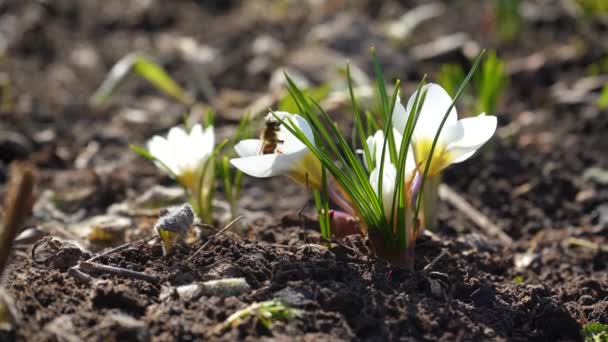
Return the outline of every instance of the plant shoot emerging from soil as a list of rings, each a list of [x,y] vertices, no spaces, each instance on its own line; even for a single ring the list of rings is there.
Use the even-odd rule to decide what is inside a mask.
[[[495,113],[502,100],[506,88],[509,82],[509,77],[507,74],[505,61],[498,57],[494,51],[491,51],[481,64],[480,71],[473,79],[471,90],[465,93],[463,100],[466,110],[465,116],[470,116],[475,113]],[[451,97],[455,94],[465,77],[464,70],[460,64],[449,64],[443,64],[438,76],[438,82],[447,92]]]
[[[163,254],[168,255],[175,244],[176,240],[185,238],[187,235],[194,221],[194,214],[191,205],[187,204],[180,207],[170,208],[163,213],[157,222],[154,227],[162,241],[163,245]]]
[[[255,317],[264,327],[269,328],[271,327],[274,321],[281,320],[286,321],[296,317],[301,314],[299,310],[287,306],[280,301],[276,300],[270,300],[268,301],[254,303],[232,314],[222,323],[216,326],[214,330],[216,334],[229,327],[235,327],[242,324],[243,320],[250,317]]]

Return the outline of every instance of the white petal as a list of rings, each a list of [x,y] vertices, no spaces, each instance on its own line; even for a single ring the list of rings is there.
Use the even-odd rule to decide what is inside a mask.
[[[391,164],[385,164],[383,169],[382,180],[382,198],[385,216],[388,218],[390,218],[392,207],[392,203],[394,195],[395,187],[396,174],[397,174],[395,167]],[[371,172],[370,177],[370,183],[376,194],[378,195],[380,183],[379,184],[380,174],[380,168],[378,167]]]
[[[278,151],[287,154],[296,152],[307,149],[307,146],[288,130],[285,125],[292,125],[301,130],[308,140],[314,143],[314,136],[311,128],[307,121],[299,115],[286,112],[275,112],[276,115],[283,118],[285,124],[281,125],[278,133],[278,137],[282,142],[277,147]]]
[[[383,146],[384,140],[384,135],[382,130],[378,130],[374,135],[367,138],[366,142],[370,153],[373,159],[373,163],[370,161],[366,161],[366,166],[371,167],[372,163],[374,166],[379,164],[381,160]]]
[[[204,131],[200,139],[199,145],[200,147],[199,155],[203,158],[207,158],[213,151],[215,147],[215,140],[214,127],[209,125]]]
[[[304,118],[299,115],[295,114],[293,114],[293,118],[294,122],[298,128],[302,131],[309,141],[310,141],[314,143],[314,135],[312,129],[309,124]]]
[[[406,158],[405,172],[405,176],[406,180],[410,178],[412,173],[416,171],[416,164],[414,152],[412,145],[408,145],[408,152]]]
[[[461,128],[463,132],[462,138],[453,142],[448,145],[448,150],[451,154],[453,159],[452,163],[456,163],[461,162],[467,159],[471,156],[492,137],[496,129],[497,124],[497,120],[495,116],[489,116],[483,115],[475,117],[467,118],[458,121],[458,124]]]
[[[241,157],[249,157],[259,155],[261,150],[262,145],[262,141],[258,139],[248,139],[238,142],[234,147],[236,153]]]
[[[203,135],[203,129],[201,124],[195,124],[190,131],[189,135],[189,139],[196,140],[201,140]]]
[[[174,146],[183,146],[188,140],[188,136],[182,127],[174,127],[172,128],[171,128],[167,136],[167,140]]]
[[[298,166],[297,162],[302,158],[303,154],[301,153],[296,153],[292,154],[270,154],[231,159],[231,163],[232,165],[246,174],[253,177],[263,178],[281,175],[288,175],[294,167]]]
[[[239,158],[235,158],[230,160],[231,164],[238,169],[249,176],[261,178],[276,176],[278,168],[273,168],[273,164],[274,164],[279,155],[275,154],[268,154],[264,155],[254,156]]]
[[[432,83],[423,87],[423,93],[426,89],[426,95],[414,132],[414,140],[433,139],[446,112],[452,103],[452,99],[446,91],[440,86]],[[457,122],[457,112],[454,106],[450,112],[444,126],[451,126]],[[417,93],[416,91],[409,99],[406,109],[408,113],[411,112]],[[445,134],[443,129],[441,135]]]
[[[395,107],[394,107],[392,115],[392,124],[395,129],[403,135],[409,116],[409,110],[406,111],[401,102],[400,93],[398,93],[396,99]],[[408,101],[408,106],[412,106],[409,103]]]
[[[168,167],[170,172],[176,173],[177,169],[177,161],[171,147],[170,143],[164,138],[160,136],[154,136],[147,144],[147,148],[149,153]],[[157,166],[162,169],[166,168],[157,162]]]

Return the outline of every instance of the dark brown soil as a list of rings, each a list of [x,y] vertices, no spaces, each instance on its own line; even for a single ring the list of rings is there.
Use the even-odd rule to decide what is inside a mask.
[[[69,267],[93,255],[72,245],[54,252],[45,262],[30,256],[31,243],[43,235],[19,241],[4,283],[19,316],[15,332],[0,339],[25,341],[132,340],[168,341],[258,339],[299,340],[438,340],[449,341],[496,340],[541,341],[582,340],[581,327],[588,322],[608,323],[608,252],[569,244],[571,238],[608,245],[608,113],[596,107],[598,87],[576,88],[588,74],[589,65],[607,57],[597,37],[607,35],[607,26],[600,20],[582,23],[556,4],[529,0],[525,31],[512,43],[495,39],[489,1],[442,1],[447,7],[440,17],[421,25],[403,45],[383,36],[380,25],[427,1],[331,1],[310,11],[269,2],[209,1],[139,2],[110,1],[94,2],[71,0],[44,2],[0,1],[0,81],[5,74],[11,86],[10,104],[0,106],[0,191],[3,195],[9,164],[16,159],[31,159],[40,170],[39,202],[27,227],[82,244],[77,224],[124,201],[131,203],[152,186],[172,184],[155,167],[127,150],[130,143],[143,145],[146,139],[180,122],[185,109],[133,77],[105,108],[92,108],[86,103],[113,63],[129,52],[140,51],[156,58],[180,82],[206,102],[179,41],[188,38],[217,50],[218,56],[203,66],[218,94],[213,100],[218,113],[218,136],[231,136],[236,120],[246,106],[268,92],[270,76],[278,67],[289,66],[319,84],[331,78],[328,65],[343,65],[348,58],[372,75],[368,47],[376,46],[388,75],[402,78],[407,94],[425,72],[434,80],[442,62],[468,63],[461,48],[424,59],[416,58],[411,47],[461,31],[482,47],[496,49],[507,61],[512,80],[498,112],[499,128],[493,141],[468,162],[447,169],[443,180],[514,239],[512,244],[502,245],[448,203],[441,203],[439,230],[418,240],[414,272],[372,258],[360,237],[352,236],[330,249],[321,245],[315,220],[295,214],[309,201],[309,193],[285,179],[258,180],[246,179],[241,202],[243,238],[230,234],[219,237],[191,262],[186,261],[203,242],[180,245],[174,255],[165,257],[159,244],[136,242],[126,250],[100,258],[98,262],[158,276],[158,283],[94,273],[102,282],[83,285],[68,273]],[[302,311],[296,319],[278,321],[269,329],[252,317],[217,334],[213,327],[249,304],[277,298]],[[252,290],[235,297],[205,296],[189,301],[174,294],[160,298],[171,287],[231,277],[244,277]],[[121,242],[150,237],[157,213],[126,215],[133,222]],[[270,52],[256,51],[251,44],[260,37],[273,37]],[[336,117],[348,124],[347,113],[337,109]],[[422,270],[445,250],[446,254],[428,270]],[[322,28],[325,34],[321,40],[314,37]],[[218,227],[226,223],[218,212]]]

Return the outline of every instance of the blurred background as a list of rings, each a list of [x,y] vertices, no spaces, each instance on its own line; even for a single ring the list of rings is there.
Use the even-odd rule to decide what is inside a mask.
[[[604,108],[608,103],[608,39],[608,3],[603,0],[370,1],[360,0],[257,1],[131,0],[84,1],[74,0],[38,1],[0,0],[0,184],[5,182],[9,163],[16,159],[32,159],[42,171],[43,183],[52,189],[77,189],[62,202],[67,213],[81,208],[102,213],[107,206],[158,183],[170,184],[169,179],[127,149],[130,143],[139,144],[181,122],[186,113],[196,120],[201,114],[193,110],[192,103],[215,110],[220,138],[230,136],[243,113],[264,114],[269,107],[277,108],[285,97],[282,72],[287,71],[301,86],[324,90],[323,105],[348,124],[348,100],[345,94],[344,67],[349,61],[362,98],[373,97],[368,87],[373,81],[370,47],[374,46],[389,82],[401,78],[406,98],[424,75],[454,92],[454,86],[466,73],[481,49],[488,49],[495,63],[485,71],[495,85],[490,95],[482,95],[485,81],[476,81],[458,104],[460,116],[473,115],[485,110],[499,116],[499,157],[488,156],[496,166],[486,176],[498,179],[498,190],[489,191],[466,175],[478,174],[476,163],[462,171],[448,173],[446,179],[461,189],[483,194],[472,199],[473,203],[489,202],[504,212],[521,216],[521,209],[505,208],[499,203],[517,198],[533,203],[522,204],[528,214],[520,220],[535,231],[544,224],[529,217],[542,217],[535,208],[570,222],[580,218],[580,209],[592,210],[599,200],[593,195],[591,205],[565,206],[557,202],[575,200],[586,187],[578,178],[586,172],[589,178],[606,181],[608,139],[601,137],[608,124]],[[117,62],[128,71],[133,65],[129,56],[142,56],[162,67],[184,91],[172,97],[136,72],[125,72],[111,91],[100,95],[99,88]],[[297,188],[283,188],[284,183],[274,181],[282,191],[306,201],[307,195]],[[556,192],[555,200],[527,193],[544,186]],[[275,209],[294,208],[293,202],[264,204]],[[265,195],[254,189],[250,196],[259,199]],[[244,199],[244,206],[256,206],[256,201]],[[480,103],[479,97],[491,97],[490,103]]]

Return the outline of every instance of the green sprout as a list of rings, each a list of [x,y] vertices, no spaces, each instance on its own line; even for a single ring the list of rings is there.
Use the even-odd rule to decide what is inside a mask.
[[[162,67],[150,59],[142,55],[132,53],[125,56],[114,65],[101,85],[91,97],[90,101],[93,106],[100,106],[107,102],[116,92],[132,72],[136,75],[147,81],[159,90],[179,102],[188,106],[192,106],[194,102],[191,95],[186,92]]]
[[[505,62],[498,58],[495,52],[491,51],[483,62],[480,69],[481,73],[477,75],[476,79],[474,81],[474,86],[477,92],[476,111],[480,113],[495,113],[496,107],[503,95],[508,83],[508,77],[506,73],[506,69]]]
[[[244,320],[250,317],[255,317],[265,328],[270,328],[274,322],[279,320],[283,321],[287,321],[301,315],[301,311],[290,307],[277,300],[270,300],[268,301],[254,303],[232,314],[223,322],[214,327],[214,333],[218,333],[230,327],[236,327],[243,323]]]
[[[494,51],[491,51],[481,64],[480,71],[473,79],[471,90],[465,94],[465,102],[469,105],[467,108],[472,107],[469,111],[480,113],[495,113],[509,82],[509,78],[506,72],[506,66],[504,61],[498,57]],[[438,75],[438,81],[451,97],[454,95],[465,77],[463,68],[457,64],[444,64],[441,69]]]
[[[588,323],[585,327],[584,326],[582,331],[586,342],[608,342],[608,324],[603,324],[599,322]]]
[[[464,71],[462,67],[458,64],[447,63],[442,65],[440,71],[438,75],[438,82],[446,91],[450,96],[454,96],[462,83],[465,77]]]

